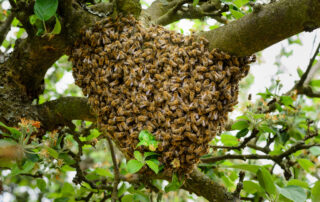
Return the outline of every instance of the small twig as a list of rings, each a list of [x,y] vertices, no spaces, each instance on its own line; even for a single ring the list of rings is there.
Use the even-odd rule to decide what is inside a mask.
[[[23,176],[28,176],[34,178],[42,178],[43,176],[43,174],[41,173],[34,174],[22,173],[23,174],[19,174]]]
[[[111,198],[113,202],[116,202],[118,199],[118,195],[117,197],[118,191],[118,189],[117,188],[120,181],[120,177],[119,170],[118,166],[114,149],[111,138],[109,137],[107,137],[107,138],[109,145],[111,153],[113,163],[114,167],[114,182],[112,194],[112,198]]]
[[[305,82],[305,81],[307,78],[309,74],[315,60],[320,50],[320,43],[319,43],[314,54],[310,60],[306,71],[305,72],[302,76],[300,80],[297,84],[297,86],[296,84],[297,88],[304,86]]]
[[[239,181],[237,185],[236,189],[233,194],[233,195],[235,198],[239,198],[240,197],[240,193],[243,188],[243,181],[245,176],[245,172],[244,171],[240,171],[239,176]]]

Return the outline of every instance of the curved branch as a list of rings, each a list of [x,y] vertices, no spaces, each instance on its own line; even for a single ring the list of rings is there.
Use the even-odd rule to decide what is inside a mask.
[[[237,198],[227,191],[225,187],[212,180],[207,176],[195,168],[193,171],[185,182],[182,188],[188,191],[204,197],[208,200],[211,201],[222,202],[236,202],[240,201]]]
[[[40,105],[36,106],[36,110],[37,110],[39,115],[39,119],[44,128],[48,130],[52,130],[58,126],[62,126],[67,125],[73,120],[85,120],[94,122],[96,119],[95,115],[91,111],[86,98],[76,97],[63,97],[56,100],[50,101]]]
[[[11,12],[8,17],[6,19],[0,26],[0,44],[2,44],[2,43],[6,37],[11,28],[11,22],[13,21],[14,17],[14,16]]]
[[[318,12],[320,9],[320,1],[316,0],[282,0],[277,2],[264,6],[259,10],[249,14],[240,19],[233,22],[227,25],[214,30],[200,33],[199,35],[207,38],[210,42],[210,48],[218,48],[233,55],[242,56],[247,56],[264,49],[284,39],[304,31],[312,31],[320,26],[320,13]]]

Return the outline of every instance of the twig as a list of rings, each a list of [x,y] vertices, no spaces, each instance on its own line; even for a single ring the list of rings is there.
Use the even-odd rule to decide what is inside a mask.
[[[320,50],[320,43],[319,43],[314,54],[310,60],[306,71],[305,72],[301,77],[300,81],[297,83],[297,87],[301,87],[304,86],[305,82],[305,81],[307,78],[309,74],[315,60]]]
[[[0,25],[0,44],[2,44],[4,40],[11,28],[11,24],[14,18],[14,17],[13,13],[10,13],[7,17],[5,21]]]
[[[116,202],[118,198],[117,193],[118,195],[118,189],[117,189],[120,179],[119,169],[118,166],[114,149],[111,138],[109,137],[107,137],[107,138],[109,145],[111,153],[113,163],[114,167],[114,181],[112,195],[111,201]]]
[[[245,172],[244,171],[240,171],[239,176],[239,181],[237,185],[236,189],[233,194],[233,195],[235,198],[239,198],[240,197],[240,193],[243,188],[243,181],[245,176]]]

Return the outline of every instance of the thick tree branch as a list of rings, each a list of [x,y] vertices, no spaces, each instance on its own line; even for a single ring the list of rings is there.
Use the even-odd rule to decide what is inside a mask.
[[[95,116],[90,109],[89,105],[87,103],[87,99],[78,97],[64,97],[56,100],[47,102],[41,105],[36,106],[36,109],[39,115],[39,118],[44,128],[48,130],[56,128],[58,126],[62,126],[67,125],[73,120],[81,120],[94,121],[96,120]]]
[[[202,196],[206,198],[207,200],[215,202],[235,202],[239,201],[236,196],[235,198],[232,193],[228,193],[224,186],[223,186],[212,180],[207,176],[195,168],[191,174],[190,173],[190,178],[186,179],[186,180],[182,188],[190,192],[197,194],[198,196]]]
[[[277,2],[263,6],[260,10],[249,14],[240,19],[233,22],[227,25],[214,30],[200,33],[199,35],[207,38],[210,42],[210,48],[218,48],[233,55],[242,56],[250,55],[254,53],[262,50],[280,41],[298,33],[305,31],[312,31],[320,26],[320,13],[318,12],[320,8],[320,2],[317,0],[282,0]]]

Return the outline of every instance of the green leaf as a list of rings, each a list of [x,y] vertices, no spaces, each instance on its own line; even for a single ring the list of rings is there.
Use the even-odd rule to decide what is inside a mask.
[[[100,136],[101,134],[102,133],[98,131],[100,130],[95,129],[91,129],[93,130],[90,130],[90,135],[85,138],[87,139],[85,140],[90,141]]]
[[[4,123],[0,122],[0,126],[1,126],[8,130],[14,139],[15,138],[17,140],[20,138],[21,134],[22,133],[18,130],[14,128],[6,126]]]
[[[194,6],[198,5],[199,1],[200,0],[193,0],[193,6],[196,7]]]
[[[149,144],[151,140],[154,140],[154,136],[149,132],[146,130],[142,130],[139,134],[139,139],[140,141],[144,141],[148,143]]]
[[[51,34],[56,35],[60,34],[61,30],[61,25],[59,20],[57,16],[56,15],[56,20],[54,28],[51,33]]]
[[[34,162],[27,160],[24,164],[22,169],[22,173],[27,173],[33,169],[35,165],[35,162]]]
[[[306,159],[299,159],[297,160],[301,167],[308,172],[310,172],[310,168],[314,167],[314,165],[310,160]]]
[[[245,129],[249,127],[249,123],[246,121],[238,121],[232,125],[231,128],[233,130],[241,130]]]
[[[149,150],[151,151],[155,151],[156,150],[158,146],[158,142],[155,140],[151,140],[149,144]]]
[[[145,158],[155,156],[160,156],[160,154],[153,152],[144,152],[144,156]]]
[[[127,168],[129,173],[135,173],[139,171],[143,166],[144,164],[136,160],[133,160],[133,159],[129,161],[127,165]]]
[[[150,159],[152,160],[147,160],[146,163],[150,169],[152,169],[157,175],[159,171],[159,164],[160,164],[158,160],[154,159]]]
[[[38,19],[36,15],[32,15],[29,17],[29,21],[31,25],[34,25]]]
[[[134,195],[133,194],[130,194],[126,195],[121,198],[121,202],[133,202],[134,200]]]
[[[247,193],[252,194],[257,193],[255,192],[263,193],[264,191],[262,187],[258,184],[254,182],[250,181],[244,181],[243,184],[243,188]]]
[[[45,21],[49,20],[52,16],[54,16],[58,7],[58,0],[36,0],[34,7],[34,12],[37,17],[42,20]]]
[[[68,165],[65,165],[61,167],[61,170],[65,172],[72,171],[76,171],[76,169]]]
[[[59,155],[59,159],[63,159],[66,164],[71,165],[75,164],[76,162],[73,158],[66,153],[60,153]]]
[[[242,13],[242,12],[234,10],[235,9],[230,9],[231,14],[237,19],[239,19],[245,15]]]
[[[319,202],[320,200],[320,180],[318,181],[317,181],[311,191],[311,196],[312,202]]]
[[[236,134],[237,139],[238,138],[240,138],[246,136],[248,134],[249,130],[248,128],[245,128],[241,130]]]
[[[226,166],[227,167],[233,168],[249,171],[254,173],[258,173],[257,172],[261,167],[257,165],[241,164],[235,164],[237,165],[232,165],[228,166],[230,165]]]
[[[269,133],[276,134],[276,132],[266,124],[262,124],[258,126],[258,130],[261,132]]]
[[[95,174],[96,173],[101,176],[105,177],[109,177],[113,178],[113,176],[109,171],[109,170],[102,168],[96,168],[95,170]]]
[[[182,186],[183,182],[183,181],[180,182],[176,174],[173,174],[172,176],[172,180],[165,188],[165,192],[168,192],[177,190]]]
[[[311,154],[315,156],[316,156],[320,155],[320,147],[318,146],[313,146],[315,147],[311,147],[310,150]]]
[[[301,78],[304,73],[304,72],[299,66],[297,69],[297,72],[300,78]]]
[[[70,183],[64,182],[63,186],[61,190],[61,191],[64,197],[65,196],[73,196],[74,194],[74,188]]]
[[[143,163],[144,159],[142,155],[139,151],[134,151],[134,155],[135,159]]]
[[[46,147],[47,151],[48,151],[49,155],[56,159],[59,157],[59,153],[55,150],[49,147]]]
[[[288,186],[291,185],[299,186],[304,188],[309,189],[309,187],[308,183],[297,179],[291,179],[287,184]]]
[[[239,8],[243,6],[244,5],[250,1],[248,0],[234,0],[233,3],[235,5]]]
[[[312,80],[310,83],[311,86],[316,87],[320,87],[320,80]]]
[[[226,134],[222,134],[221,137],[221,142],[226,146],[237,146],[239,144],[238,139],[238,138],[232,135]]]
[[[276,195],[277,194],[277,190],[272,178],[272,177],[268,170],[264,168],[260,168],[257,172],[257,176],[259,183],[268,193],[272,195]]]
[[[305,193],[304,189],[298,186],[295,186],[291,185],[283,188],[279,187],[278,186],[278,190],[280,194],[289,199],[295,202],[304,202],[307,198],[306,191]]]
[[[293,99],[289,96],[281,96],[280,99],[281,103],[282,103],[286,106],[291,106],[293,103]]]
[[[148,146],[148,143],[145,141],[144,140],[140,141],[137,145],[136,148],[143,145],[144,146]]]
[[[37,179],[37,186],[41,192],[45,192],[46,186],[46,182],[42,179]]]

